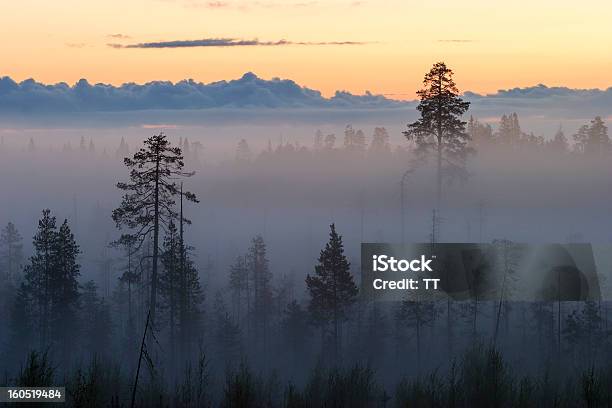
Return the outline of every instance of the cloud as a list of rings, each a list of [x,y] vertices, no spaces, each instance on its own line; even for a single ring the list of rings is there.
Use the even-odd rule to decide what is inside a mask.
[[[244,11],[248,11],[256,9],[288,9],[303,8],[324,7],[332,5],[328,2],[314,0],[292,1],[254,1],[222,0],[183,0],[179,2],[185,7],[191,8],[212,9],[222,10],[227,9],[231,9]],[[348,0],[340,3],[340,6],[347,7],[359,7],[369,3],[364,0]]]
[[[238,8],[232,3],[228,1],[223,1],[217,0],[207,1],[192,0],[183,2],[184,7],[198,9],[219,9],[217,10],[225,9]]]
[[[129,118],[137,112],[150,112],[151,117],[146,123],[175,123],[171,121],[164,122],[152,112],[169,111],[185,114],[202,115],[222,109],[239,109],[243,111],[266,110],[271,115],[294,110],[329,112],[343,112],[356,115],[365,109],[380,112],[401,112],[401,116],[415,113],[415,102],[393,100],[388,97],[407,98],[405,94],[376,95],[368,92],[364,95],[355,95],[345,91],[338,91],[330,98],[323,97],[319,91],[301,86],[292,80],[275,78],[268,80],[261,79],[252,73],[246,73],[239,79],[209,83],[202,83],[187,79],[179,82],[157,81],[142,84],[128,83],[118,86],[103,84],[91,84],[84,79],[71,86],[65,83],[43,84],[30,79],[19,83],[8,77],[0,78],[0,118],[16,116],[30,117],[34,115],[47,114],[53,117],[83,112],[122,113]],[[505,89],[489,94],[464,92],[464,98],[471,102],[469,114],[481,118],[493,118],[516,111],[522,118],[547,118],[557,126],[560,120],[584,120],[595,116],[610,117],[612,110],[612,87],[604,90],[596,89],[575,89],[564,87],[548,87],[542,84],[530,87]]]
[[[276,8],[283,8],[308,7],[318,5],[319,1],[307,1],[295,2],[287,1],[283,2],[267,1],[249,1],[251,2],[241,1],[213,0],[206,1],[198,0],[187,0],[183,2],[185,7],[193,8],[226,9],[249,10],[255,8],[271,9]]]
[[[206,6],[209,8],[227,8],[231,6],[231,4],[227,2],[223,1],[210,1],[206,3]]]
[[[612,87],[603,90],[599,89],[577,89],[565,87],[549,87],[543,84],[520,88],[502,89],[490,94],[481,94],[470,92],[465,92],[464,97],[472,103],[471,109],[479,112],[479,114],[495,116],[504,113],[518,112],[524,115],[572,118],[585,118],[598,116],[607,116],[612,110]]]
[[[119,33],[115,33],[117,34],[110,34],[106,36],[109,38],[111,38],[119,40],[131,39],[132,38],[131,36]]]
[[[261,41],[257,39],[249,40],[230,38],[206,38],[195,40],[178,40],[140,43],[124,45],[116,43],[112,43],[106,44],[110,47],[119,49],[122,48],[151,48],[155,49],[164,48],[181,48],[204,47],[232,47],[255,46],[277,46],[296,45],[311,46],[334,45],[363,45],[367,42],[349,41],[311,42],[302,42],[290,41],[282,39],[277,41]]]
[[[66,46],[70,48],[83,48],[87,46],[87,44],[85,43],[66,43]]]
[[[457,44],[464,43],[471,43],[476,41],[469,39],[439,39],[438,42],[447,43],[459,43]]]
[[[50,85],[39,83],[31,79],[18,83],[8,77],[0,78],[0,114],[15,113],[31,114],[36,113],[109,112],[125,112],[145,110],[194,110],[216,108],[374,108],[403,106],[403,103],[368,93],[362,96],[339,91],[333,98],[324,98],[319,91],[303,87],[290,80],[276,78],[269,80],[258,78],[254,73],[247,73],[239,79],[206,84],[190,80],[185,80],[175,83],[167,81],[158,81],[141,84],[128,83],[118,86],[103,84],[93,85],[83,78],[72,86],[65,83]]]

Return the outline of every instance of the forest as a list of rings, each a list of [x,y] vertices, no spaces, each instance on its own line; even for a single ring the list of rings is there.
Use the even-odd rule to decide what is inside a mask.
[[[201,140],[181,136],[181,129],[142,130],[140,139],[116,135],[99,140],[74,134],[62,142],[34,137],[3,139],[0,145],[1,230],[0,241],[0,386],[66,386],[66,406],[89,407],[612,407],[611,264],[596,265],[602,293],[595,299],[579,301],[561,298],[530,302],[481,299],[385,302],[365,300],[360,295],[360,246],[362,242],[418,243],[465,242],[490,243],[511,252],[515,243],[589,243],[609,247],[612,145],[604,117],[596,116],[573,128],[565,126],[545,136],[524,130],[516,113],[506,112],[494,119],[472,117],[445,64],[436,63],[426,75],[419,95],[418,119],[393,136],[382,124],[366,129],[346,125],[333,132],[314,130],[311,140],[251,138],[241,133],[225,144],[226,155],[212,154]],[[514,268],[509,256],[505,268]]]

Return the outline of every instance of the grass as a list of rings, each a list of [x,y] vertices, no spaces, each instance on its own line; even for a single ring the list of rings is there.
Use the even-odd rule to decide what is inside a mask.
[[[565,375],[550,375],[550,370],[544,370],[541,376],[521,376],[515,373],[497,349],[478,346],[468,350],[444,373],[435,371],[418,378],[403,378],[393,386],[392,397],[386,392],[389,388],[378,382],[376,374],[370,367],[361,365],[342,368],[315,368],[302,388],[274,373],[265,375],[254,372],[244,360],[237,368],[226,372],[225,381],[220,389],[213,387],[214,379],[210,371],[206,357],[201,353],[193,366],[188,364],[172,387],[161,377],[143,379],[137,393],[136,407],[162,407],[285,408],[396,407],[435,408],[439,407],[476,408],[582,407],[589,408],[612,407],[612,365],[598,369],[592,368]],[[86,366],[76,366],[67,377],[59,378],[46,353],[31,352],[17,376],[13,380],[4,379],[5,385],[32,386],[67,385],[67,407],[130,407],[132,376],[112,364],[94,357]]]

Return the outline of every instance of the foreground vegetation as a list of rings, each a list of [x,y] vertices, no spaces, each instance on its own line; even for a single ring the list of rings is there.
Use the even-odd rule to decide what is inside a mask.
[[[160,376],[148,379],[139,387],[135,405],[145,407],[388,407],[612,407],[612,363],[605,368],[563,373],[551,365],[538,376],[521,376],[512,370],[499,351],[488,347],[478,346],[470,349],[444,373],[434,371],[416,378],[403,378],[396,384],[388,386],[379,382],[377,373],[369,367],[361,365],[343,368],[314,368],[305,384],[298,386],[274,374],[263,376],[253,371],[245,361],[234,368],[227,370],[225,379],[211,377],[207,359],[203,354],[193,365],[185,368],[182,375],[170,387]],[[5,375],[3,386],[51,386],[66,384],[68,407],[125,407],[131,404],[132,378],[115,364],[93,357],[89,363],[76,366],[69,375],[60,378],[46,353],[32,352],[15,379]]]

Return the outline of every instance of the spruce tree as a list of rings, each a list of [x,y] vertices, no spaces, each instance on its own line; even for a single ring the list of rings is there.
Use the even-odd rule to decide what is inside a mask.
[[[57,233],[56,228],[56,218],[50,214],[50,209],[44,209],[41,218],[38,223],[38,229],[33,239],[34,254],[30,258],[29,264],[24,267],[25,283],[24,290],[29,296],[33,304],[32,305],[33,314],[40,347],[43,350],[48,343],[49,316],[50,310],[50,280],[53,274],[53,252]]]
[[[349,309],[356,299],[358,291],[350,271],[350,264],[344,254],[344,249],[341,236],[336,232],[335,225],[330,224],[330,239],[320,254],[318,263],[315,267],[315,274],[306,276],[306,283],[310,298],[308,309],[313,320],[322,327],[332,324],[332,330],[334,353],[334,357],[337,363],[340,355],[339,345],[340,325],[347,317]]]
[[[189,253],[192,248],[188,246],[183,246],[183,252],[182,281],[181,290],[179,294],[180,304],[180,310],[178,324],[179,337],[181,340],[181,349],[185,355],[191,350],[192,342],[196,339],[199,331],[201,329],[203,316],[202,305],[204,301],[204,294],[200,282],[198,270]]]
[[[160,293],[161,301],[160,308],[165,311],[166,320],[169,324],[170,336],[170,350],[173,358],[176,348],[176,328],[179,312],[180,286],[179,282],[181,281],[180,259],[181,255],[180,251],[178,231],[173,221],[171,221],[164,239],[161,261],[163,268],[160,277]]]
[[[163,268],[160,278],[161,307],[164,312],[165,320],[169,326],[170,343],[172,354],[176,352],[178,343],[180,346],[180,350],[186,355],[189,348],[188,341],[195,333],[199,326],[201,313],[200,306],[203,300],[203,293],[200,285],[198,272],[189,255],[190,247],[185,247],[181,239],[180,234],[173,222],[171,222],[165,237],[161,260]]]
[[[118,188],[126,192],[120,206],[114,210],[112,216],[118,228],[125,226],[131,230],[130,234],[136,238],[139,248],[147,238],[152,236],[153,243],[152,266],[150,288],[150,299],[151,321],[155,322],[157,302],[158,268],[160,229],[166,229],[172,220],[176,220],[178,216],[174,208],[176,197],[180,196],[197,203],[196,197],[193,193],[181,191],[176,181],[178,177],[188,177],[195,174],[183,171],[184,164],[181,149],[177,147],[172,147],[165,134],[161,133],[148,138],[144,143],[144,147],[134,154],[133,158],[125,158],[124,163],[130,170],[130,181],[117,183]]]
[[[409,141],[414,141],[416,145],[416,153],[420,158],[425,159],[431,154],[435,155],[436,165],[437,205],[439,209],[442,192],[442,181],[444,176],[453,177],[466,177],[465,165],[467,156],[472,150],[468,145],[470,138],[465,129],[466,123],[460,118],[468,109],[470,103],[462,100],[453,78],[453,71],[442,62],[437,62],[425,76],[423,83],[424,87],[416,93],[421,100],[417,108],[421,116],[418,120],[408,125],[408,130],[403,133]]]
[[[24,269],[25,273],[24,290],[28,294],[29,308],[38,332],[39,345],[42,350],[53,343],[59,346],[64,358],[68,357],[68,351],[77,329],[76,322],[76,316],[79,299],[78,284],[77,280],[80,274],[80,267],[76,259],[80,251],[66,220],[58,230],[56,226],[56,219],[47,208],[39,222],[38,230],[34,237],[33,245],[35,252]]]
[[[50,295],[50,320],[52,339],[60,345],[64,358],[68,355],[69,347],[74,339],[77,327],[77,312],[79,299],[78,280],[80,273],[80,266],[77,260],[80,251],[66,219],[60,227],[55,237],[53,248],[53,262],[52,275],[49,281]]]

